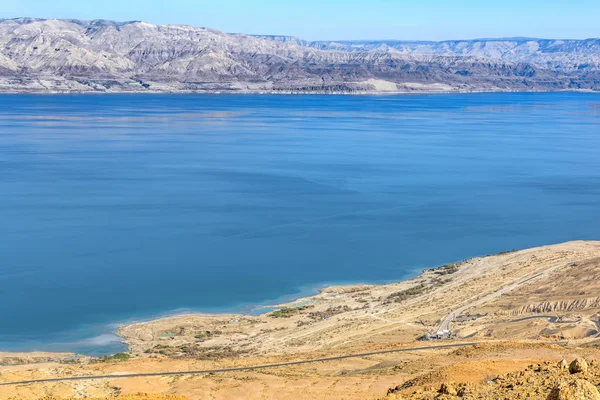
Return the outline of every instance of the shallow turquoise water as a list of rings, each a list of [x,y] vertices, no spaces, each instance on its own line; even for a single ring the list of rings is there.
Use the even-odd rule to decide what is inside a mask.
[[[600,95],[562,94],[490,94],[372,97],[338,96],[253,96],[122,95],[0,96],[0,321],[0,350],[73,350],[95,354],[118,350],[119,344],[110,333],[116,323],[152,317],[184,310],[252,312],[253,307],[309,291],[326,282],[381,282],[403,279],[423,268],[478,255],[575,239],[600,239]]]

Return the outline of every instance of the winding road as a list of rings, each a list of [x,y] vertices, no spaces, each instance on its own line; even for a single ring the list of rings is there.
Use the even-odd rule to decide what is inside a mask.
[[[473,301],[454,310],[445,317],[440,324],[436,332],[450,331],[450,325],[456,317],[460,315],[468,309],[481,305],[517,288],[522,285],[531,281],[539,277],[550,273],[569,264],[568,262],[566,263],[558,264],[534,275],[519,281],[515,282],[496,291]]]
[[[339,356],[306,360],[241,367],[185,371],[172,371],[145,373],[135,373],[104,375],[80,376],[72,377],[39,379],[11,382],[1,382],[0,386],[55,382],[132,378],[139,377],[174,376],[207,374],[214,373],[221,373],[259,370],[306,364],[372,356],[377,355],[396,353],[415,351],[465,347],[475,345],[482,342],[469,342],[467,343],[457,343],[442,345],[417,347],[378,351],[365,353],[343,355]],[[488,302],[498,297],[507,292],[511,291],[524,284],[567,265],[569,263],[564,263],[552,267],[527,278],[518,281],[460,307],[454,310],[443,319],[437,331],[450,330],[450,325],[454,320],[456,316],[460,315],[466,310]]]
[[[359,358],[377,355],[406,352],[425,350],[432,350],[463,347],[475,345],[482,342],[470,342],[468,343],[456,343],[444,345],[417,347],[378,351],[365,353],[336,356],[332,357],[279,363],[250,366],[203,370],[181,371],[173,371],[146,373],[130,373],[124,374],[102,375],[82,376],[58,378],[36,379],[32,380],[9,382],[1,382],[0,386],[40,383],[92,380],[109,379],[116,379],[142,377],[189,375],[246,371],[250,371],[314,363],[331,361],[354,358]]]

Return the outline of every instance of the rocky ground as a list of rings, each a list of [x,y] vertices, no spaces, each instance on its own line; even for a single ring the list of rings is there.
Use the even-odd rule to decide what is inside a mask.
[[[178,376],[148,377],[53,383],[42,383],[12,386],[0,386],[0,398],[4,400],[45,399],[97,398],[102,399],[116,398],[133,399],[141,392],[153,395],[180,395],[189,400],[220,399],[272,399],[285,400],[348,399],[459,399],[459,393],[465,398],[494,399],[514,399],[521,398],[546,399],[559,383],[582,379],[587,380],[594,384],[598,383],[596,361],[600,356],[598,348],[511,341],[490,343],[458,349],[445,349],[381,355],[264,370]],[[2,381],[34,378],[96,374],[184,370],[281,361],[283,357],[226,359],[216,361],[205,361],[193,359],[134,359],[127,361],[107,363],[55,364],[15,366],[3,369],[0,377]],[[589,369],[587,373],[572,374],[554,367],[563,359],[569,362],[579,358],[587,359]],[[371,346],[364,350],[373,350],[384,346]],[[314,358],[324,353],[306,354]]]
[[[523,371],[513,372],[496,376],[482,384],[444,382],[437,388],[431,387],[403,395],[409,385],[405,384],[389,390],[385,400],[404,399],[408,400],[459,399],[476,399],[499,400],[527,399],[568,400],[600,400],[600,394],[598,390],[600,378],[600,370],[595,359],[588,363],[584,358],[577,358],[569,364],[566,360],[562,360],[557,363],[550,361],[531,365]]]

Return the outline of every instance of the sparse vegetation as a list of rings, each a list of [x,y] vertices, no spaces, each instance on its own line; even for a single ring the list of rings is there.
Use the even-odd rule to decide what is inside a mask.
[[[451,264],[447,264],[437,268],[433,270],[434,274],[442,276],[456,273],[459,269],[460,263],[453,263]]]
[[[275,318],[289,318],[301,312],[314,307],[315,306],[302,306],[298,307],[284,307],[280,309],[274,311],[267,315],[270,317]]]
[[[388,296],[388,299],[395,302],[401,302],[413,297],[423,294],[430,290],[430,287],[421,282],[420,284],[411,288],[402,291],[396,292]]]
[[[194,335],[194,338],[201,341],[205,341],[218,336],[222,334],[222,332],[220,331],[205,331]]]
[[[211,360],[223,358],[234,358],[242,355],[248,353],[248,350],[235,350],[230,347],[218,347],[220,346],[205,347],[194,344],[188,344],[176,346],[161,345],[159,344],[150,349],[146,350],[146,354],[158,354],[170,357],[192,357],[203,360]]]
[[[351,311],[353,310],[347,305],[342,306],[329,307],[327,310],[310,312],[308,315],[308,317],[314,320],[319,320],[339,314]]]
[[[81,364],[81,360],[77,358],[70,358],[68,359],[64,359],[60,360],[60,363],[63,364]]]
[[[439,287],[451,282],[452,280],[452,278],[441,279],[439,278],[435,278],[431,280],[434,287]]]
[[[102,357],[95,359],[94,362],[106,363],[115,362],[120,362],[129,360],[131,358],[130,354],[121,352],[122,353],[117,353],[115,354]]]
[[[498,252],[496,253],[490,254],[486,256],[503,255],[510,254],[519,251],[518,249],[510,249],[512,250],[507,250]]]

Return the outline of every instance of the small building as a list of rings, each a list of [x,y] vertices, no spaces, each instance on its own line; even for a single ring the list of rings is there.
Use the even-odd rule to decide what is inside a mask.
[[[441,340],[450,338],[451,335],[451,331],[449,330],[439,330],[441,331],[437,331],[435,335],[435,338]]]

